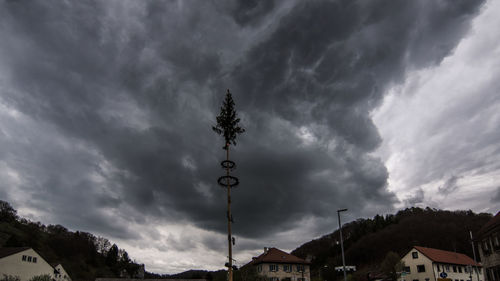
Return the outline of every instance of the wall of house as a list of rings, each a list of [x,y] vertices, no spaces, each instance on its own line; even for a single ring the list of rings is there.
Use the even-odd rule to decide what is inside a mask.
[[[480,268],[473,267],[472,272],[468,269],[468,267],[464,265],[445,264],[439,263],[434,263],[433,265],[435,274],[436,273],[436,278],[440,278],[439,274],[444,271],[447,275],[447,277],[453,281],[465,281],[470,280],[472,275],[472,281],[484,281],[483,270],[479,267]],[[479,280],[478,278],[479,275]]]
[[[403,276],[401,276],[400,280],[405,281],[412,281],[416,280],[421,281],[436,281],[432,265],[432,261],[421,253],[415,249],[413,249],[402,258],[402,262],[403,261],[406,267],[410,267],[410,273]],[[417,272],[417,265],[424,265],[425,269],[425,272]],[[417,258],[413,258],[412,252],[417,252]]]
[[[309,265],[304,265],[304,271],[302,272],[297,271],[297,264],[286,264],[292,266],[291,272],[284,271],[284,264],[268,263],[263,263],[256,265],[258,274],[271,278],[274,277],[282,280],[289,277],[291,281],[297,281],[301,278],[305,278],[305,281],[310,281],[310,270]],[[270,271],[270,265],[272,264],[277,266],[277,271]],[[259,265],[260,267],[261,270],[259,270]]]
[[[7,275],[11,275],[19,277],[21,281],[28,281],[34,276],[47,274],[54,278],[53,269],[45,260],[32,249],[30,249],[5,257],[0,259],[0,276]],[[31,257],[31,262],[22,260],[23,255],[27,257]],[[33,262],[33,258],[36,258],[36,262],[37,263]]]
[[[482,237],[479,237],[478,250],[484,269],[489,272],[485,275],[485,280],[490,281],[500,281],[500,225],[496,225],[493,229],[482,235]]]
[[[64,269],[61,264],[58,264],[55,268],[59,273],[60,274],[56,274],[55,277],[56,281],[71,281],[71,279],[67,273]]]

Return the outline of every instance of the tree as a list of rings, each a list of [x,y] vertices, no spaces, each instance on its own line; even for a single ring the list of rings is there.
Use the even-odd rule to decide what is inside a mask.
[[[117,264],[118,260],[118,256],[119,250],[117,245],[115,244],[113,244],[108,252],[106,256],[106,264],[111,267],[113,267]]]
[[[229,144],[237,145],[235,140],[237,135],[245,132],[245,129],[239,126],[240,118],[237,118],[236,112],[234,108],[235,105],[230,92],[228,88],[219,116],[216,117],[217,125],[212,127],[213,131],[220,135],[223,135],[225,142],[223,149],[229,149]]]
[[[384,259],[381,264],[381,269],[384,274],[392,280],[397,280],[402,270],[403,270],[404,264],[401,260],[398,254],[392,251],[389,251],[386,255]]]
[[[12,222],[16,220],[17,220],[17,212],[8,202],[0,200],[0,221],[7,222]]]

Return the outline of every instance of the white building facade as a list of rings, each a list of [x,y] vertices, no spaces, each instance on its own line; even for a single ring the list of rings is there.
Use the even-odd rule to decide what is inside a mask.
[[[29,281],[33,276],[49,274],[54,279],[54,268],[49,264],[37,253],[32,248],[24,247],[18,248],[0,248],[0,276],[6,275],[17,276],[19,277],[21,281]]]
[[[483,274],[482,266],[464,254],[446,251],[437,249],[415,246],[401,259],[405,266],[399,280],[400,281],[485,281]]]

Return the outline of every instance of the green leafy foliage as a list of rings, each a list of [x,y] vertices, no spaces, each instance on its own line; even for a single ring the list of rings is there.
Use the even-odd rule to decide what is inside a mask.
[[[237,118],[236,112],[234,108],[235,104],[230,93],[229,89],[228,89],[219,115],[216,117],[217,125],[212,127],[213,131],[220,135],[223,135],[225,142],[223,149],[227,149],[230,144],[236,145],[235,139],[238,134],[242,134],[246,130],[241,127],[237,124],[240,122],[240,118]]]
[[[386,254],[386,255],[380,266],[380,268],[381,272],[392,280],[396,280],[400,276],[400,272],[403,270],[404,264],[401,260],[400,256],[395,252],[391,251]]]

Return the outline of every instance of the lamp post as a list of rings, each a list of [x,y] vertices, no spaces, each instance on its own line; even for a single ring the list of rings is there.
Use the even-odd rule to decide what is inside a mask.
[[[339,227],[340,235],[341,247],[342,255],[343,269],[344,277],[344,281],[347,281],[346,268],[345,264],[344,249],[343,245],[342,228],[340,216],[340,213],[343,212],[347,211],[347,209],[339,209],[338,211],[337,209]]]

